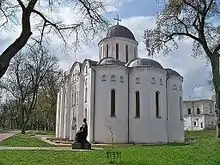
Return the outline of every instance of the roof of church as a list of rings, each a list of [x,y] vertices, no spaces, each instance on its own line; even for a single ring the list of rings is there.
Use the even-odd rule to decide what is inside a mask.
[[[179,73],[169,68],[166,68],[168,69],[164,69],[167,71],[168,75],[173,75],[182,77]]]
[[[93,60],[87,59],[83,60],[86,61],[88,61],[90,65],[95,66],[98,62]]]
[[[135,38],[133,34],[129,29],[124,26],[118,25],[119,24],[112,26],[108,29],[108,31],[106,37],[106,38],[117,37],[122,37],[130,39],[135,40]]]
[[[143,58],[137,58],[131,61],[126,65],[129,67],[133,67],[140,66],[151,67],[163,69],[162,65],[156,61],[151,59]]]
[[[121,60],[116,59],[112,57],[106,57],[102,59],[101,59],[99,63],[97,64],[100,65],[125,65],[125,63],[120,61]]]

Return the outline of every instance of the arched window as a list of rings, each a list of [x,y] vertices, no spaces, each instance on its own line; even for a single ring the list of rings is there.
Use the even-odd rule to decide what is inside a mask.
[[[124,81],[123,76],[120,76],[120,82],[123,83],[124,83]]]
[[[103,47],[101,45],[100,52],[100,59],[102,59],[103,54],[102,50],[103,52]]]
[[[153,77],[151,79],[151,84],[156,84],[156,79],[157,78]]]
[[[108,57],[109,53],[109,45],[107,43],[106,48],[106,57]]]
[[[182,109],[182,97],[180,95],[179,100],[179,104],[180,116],[180,120],[183,120]]]
[[[85,69],[85,73],[88,73],[88,66],[86,66]]]
[[[88,90],[86,86],[85,88],[85,102],[87,102],[87,92],[88,94],[87,90]]]
[[[188,108],[188,114],[191,114],[191,110],[192,109]]]
[[[200,108],[197,108],[197,114],[200,114]]]
[[[101,80],[102,81],[106,81],[106,75],[102,75]]]
[[[74,92],[72,90],[71,97],[72,106],[74,106]]]
[[[128,62],[128,45],[126,45],[126,62]]]
[[[140,84],[140,77],[136,77],[136,84]]]
[[[111,91],[111,117],[115,117],[115,91],[113,88]]]
[[[116,59],[119,59],[119,44],[116,44]]]
[[[116,76],[115,75],[111,75],[111,81],[116,81]]]
[[[140,96],[139,91],[136,91],[135,96],[136,94],[136,117],[139,118],[140,116]]]
[[[160,79],[160,85],[163,85],[163,81],[164,80]]]
[[[159,118],[160,118],[159,107],[160,109],[159,104],[159,96],[160,92],[158,90],[155,94],[155,102],[156,106],[155,104],[156,108],[156,117]]]
[[[76,105],[76,103],[77,97],[76,92],[74,92],[74,105]]]
[[[85,111],[84,118],[88,119],[87,118],[87,108],[85,108]]]

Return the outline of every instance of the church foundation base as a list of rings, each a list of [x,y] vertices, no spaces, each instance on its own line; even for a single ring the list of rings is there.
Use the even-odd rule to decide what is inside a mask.
[[[73,142],[72,145],[72,149],[91,149],[91,144],[89,143],[83,143]]]

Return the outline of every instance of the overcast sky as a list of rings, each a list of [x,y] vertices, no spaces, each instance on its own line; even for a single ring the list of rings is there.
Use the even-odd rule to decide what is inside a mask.
[[[184,96],[185,100],[190,98],[197,99],[207,99],[212,97],[212,93],[210,85],[208,84],[210,68],[210,64],[209,64],[204,60],[197,58],[191,57],[191,47],[192,43],[189,39],[181,43],[179,49],[171,54],[167,58],[160,55],[156,55],[153,59],[159,61],[164,68],[171,68],[175,70],[181,74],[184,78],[183,88]],[[112,19],[112,24],[115,24],[114,18],[118,13],[122,20],[120,24],[125,26],[131,30],[135,36],[136,39],[139,43],[139,56],[147,58],[147,53],[144,48],[143,39],[143,33],[145,29],[149,29],[155,26],[154,16],[155,12],[158,12],[160,8],[160,5],[156,4],[156,0],[107,0],[113,4],[106,14],[106,17],[111,21]],[[84,46],[84,49],[79,53],[74,53],[70,56],[66,56],[58,55],[63,58],[61,58],[60,65],[63,69],[68,70],[76,59],[80,61],[84,60],[85,58],[89,58],[94,60],[98,60],[98,40],[97,43],[93,44],[89,46]],[[14,39],[14,35],[5,35],[0,37],[0,54]],[[61,15],[68,23],[69,18],[71,9],[65,6],[65,11],[62,12]]]

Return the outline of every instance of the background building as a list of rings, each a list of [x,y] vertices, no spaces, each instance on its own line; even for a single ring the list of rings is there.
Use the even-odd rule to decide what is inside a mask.
[[[213,100],[203,99],[205,100],[184,101],[183,103],[184,117],[184,130],[202,130],[206,128],[209,129],[215,129],[216,121],[215,111],[214,102]]]

